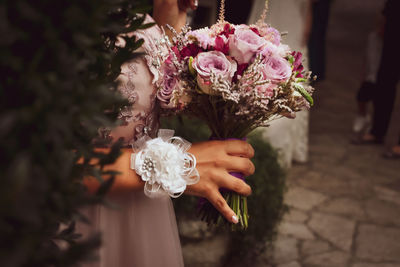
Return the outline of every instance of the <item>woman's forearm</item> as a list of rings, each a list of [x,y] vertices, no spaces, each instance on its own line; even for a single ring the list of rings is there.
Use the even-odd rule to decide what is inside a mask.
[[[109,194],[134,191],[135,190],[143,190],[144,183],[136,173],[134,170],[130,169],[130,160],[132,149],[124,148],[121,150],[122,154],[113,164],[105,166],[104,170],[112,170],[117,171],[121,174],[116,175],[114,182],[110,190]],[[84,180],[84,184],[88,187],[89,192],[94,193],[96,192],[100,185],[99,181],[93,177],[86,177]],[[109,149],[103,148],[105,149],[97,149],[101,152],[108,152]],[[106,180],[111,177],[106,176],[102,178]]]

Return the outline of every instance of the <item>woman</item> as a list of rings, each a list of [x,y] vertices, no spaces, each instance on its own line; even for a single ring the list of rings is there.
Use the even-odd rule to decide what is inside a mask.
[[[161,198],[151,199],[145,196],[143,192],[144,183],[136,173],[130,169],[130,157],[133,149],[127,148],[122,150],[122,155],[109,169],[118,170],[121,174],[117,175],[109,196],[110,201],[117,204],[119,208],[115,209],[98,206],[89,210],[88,215],[92,223],[86,231],[101,231],[103,240],[99,254],[101,260],[89,266],[120,267],[135,266],[146,267],[161,266],[172,267],[183,266],[182,256],[173,207],[169,198]],[[157,104],[154,83],[157,77],[156,70],[151,63],[151,53],[156,52],[155,41],[161,37],[161,30],[159,26],[172,25],[178,32],[186,22],[186,8],[193,8],[197,6],[196,0],[185,1],[171,0],[154,0],[154,11],[153,16],[157,25],[145,30],[141,30],[132,34],[145,40],[141,50],[147,54],[139,59],[126,62],[122,67],[119,79],[121,92],[132,104],[132,108],[128,110],[123,110],[120,115],[125,124],[115,129],[110,133],[110,137],[116,140],[123,137],[127,146],[144,135],[155,137],[158,127]],[[229,172],[240,172],[250,176],[254,171],[254,166],[249,159],[254,155],[253,148],[245,142],[237,140],[229,141],[211,141],[193,144],[189,151],[197,158],[197,169],[200,175],[200,181],[196,184],[188,186],[185,193],[207,198],[221,213],[230,222],[237,223],[236,215],[229,207],[219,192],[220,187],[227,188],[244,195],[249,195],[251,191],[250,187],[244,182],[230,175]],[[97,180],[87,178],[86,183],[90,191],[95,191],[98,186]],[[145,22],[153,22],[152,18],[148,15]]]

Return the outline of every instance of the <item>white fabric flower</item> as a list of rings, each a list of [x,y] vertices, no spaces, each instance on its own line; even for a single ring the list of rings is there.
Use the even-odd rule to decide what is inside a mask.
[[[173,137],[174,130],[159,129],[158,138],[152,139],[145,137],[137,141],[134,145],[139,152],[132,154],[131,163],[131,168],[135,170],[142,180],[146,182],[144,191],[147,196],[154,197],[167,194],[172,197],[179,197],[184,191],[187,185],[194,184],[198,182],[200,178],[196,168],[196,161],[194,156],[186,151],[192,146],[189,142],[179,137]]]

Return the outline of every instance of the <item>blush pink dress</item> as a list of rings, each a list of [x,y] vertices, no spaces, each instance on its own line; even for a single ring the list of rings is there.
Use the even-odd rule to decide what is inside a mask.
[[[184,266],[174,210],[169,197],[154,199],[147,198],[141,190],[122,194],[109,196],[108,200],[117,206],[117,209],[101,206],[96,206],[85,211],[92,223],[91,225],[80,225],[81,230],[84,234],[101,231],[102,235],[102,245],[98,252],[99,261],[87,264],[84,266],[97,267],[174,267]],[[156,26],[135,32],[136,36],[145,40],[144,44],[141,49],[146,55],[127,62],[122,66],[120,78],[120,92],[133,104],[132,108],[121,111],[120,118],[126,123],[113,131],[108,135],[115,140],[122,136],[128,145],[138,138],[144,135],[154,136],[158,129],[158,121],[156,95],[154,84],[158,77],[157,72],[153,65],[151,54],[156,50],[155,41],[161,37],[161,30]],[[147,16],[145,22],[153,22],[151,17]]]

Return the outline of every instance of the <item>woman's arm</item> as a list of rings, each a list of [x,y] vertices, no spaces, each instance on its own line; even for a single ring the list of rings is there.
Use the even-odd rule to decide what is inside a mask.
[[[216,207],[227,220],[236,223],[231,217],[236,214],[230,208],[220,193],[219,188],[226,188],[246,196],[251,194],[251,188],[243,181],[229,174],[229,172],[239,172],[243,173],[247,176],[254,173],[255,168],[250,159],[254,154],[254,150],[248,143],[238,140],[229,140],[225,141],[210,141],[193,144],[189,152],[193,154],[196,158],[197,163],[196,167],[200,175],[200,181],[196,184],[187,187],[186,194],[194,195],[206,198]],[[130,160],[132,149],[122,149],[122,154],[115,163],[106,167],[106,170],[118,170],[121,174],[117,175],[109,193],[114,194],[122,192],[130,192],[136,190],[143,190],[144,183],[134,170],[130,169]],[[90,192],[95,192],[99,186],[99,182],[94,178],[86,178],[84,181]],[[106,149],[101,149],[106,153]],[[103,179],[109,179],[108,176]]]
[[[164,28],[168,36],[172,37],[171,36],[172,33],[165,27],[167,24],[174,28],[179,33],[181,29],[186,23],[187,13],[187,8],[196,9],[198,1],[196,0],[153,0],[153,17],[156,22],[159,26]]]
[[[112,164],[105,166],[104,170],[110,170],[117,171],[121,174],[116,175],[114,182],[109,192],[112,195],[125,192],[131,192],[135,190],[143,190],[144,183],[136,173],[134,170],[130,169],[130,156],[132,152],[133,152],[131,148],[121,148],[121,156]],[[85,177],[84,182],[90,193],[95,193],[100,185],[99,181],[93,177]],[[108,153],[110,149],[108,148],[103,148],[99,149],[95,149],[99,152]],[[104,180],[110,179],[112,177],[103,177]]]

